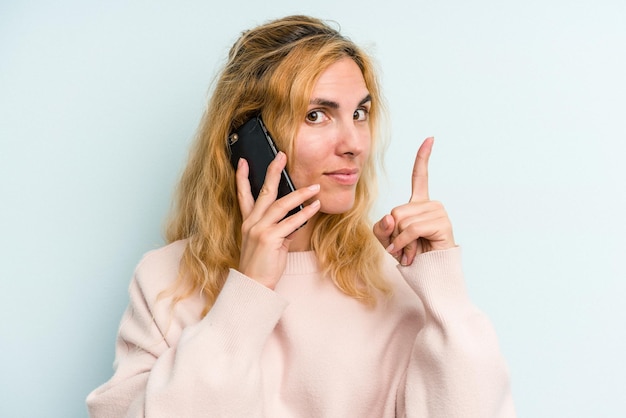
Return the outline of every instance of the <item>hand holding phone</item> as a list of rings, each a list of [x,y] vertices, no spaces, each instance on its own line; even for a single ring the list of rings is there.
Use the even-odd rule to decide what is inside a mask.
[[[228,139],[228,144],[230,152],[230,159],[232,166],[236,169],[240,158],[244,158],[247,162],[249,167],[249,179],[251,187],[251,191],[254,198],[256,200],[264,183],[268,166],[273,161],[279,151],[259,115],[250,119],[235,132],[230,135]],[[283,168],[278,189],[277,200],[295,190],[293,183],[286,170]],[[303,205],[299,205],[288,213],[289,216],[303,209]]]
[[[260,118],[256,117],[229,136],[230,158],[236,174],[236,182],[239,192],[237,196],[243,221],[241,228],[241,250],[238,271],[273,290],[283,274],[287,260],[287,254],[295,244],[299,251],[309,248],[310,233],[300,228],[317,213],[321,206],[317,199],[303,207],[304,203],[311,200],[318,194],[320,187],[317,183],[296,190],[285,169],[287,156],[277,150]],[[259,194],[267,177],[267,187],[276,191],[280,201],[276,201],[271,194]],[[287,214],[288,209],[297,206]],[[239,159],[246,159],[245,163]],[[293,234],[299,230],[300,234]]]

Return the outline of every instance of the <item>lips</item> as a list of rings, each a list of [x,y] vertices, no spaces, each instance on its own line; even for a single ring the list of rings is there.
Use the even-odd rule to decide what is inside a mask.
[[[351,169],[346,168],[324,173],[324,175],[336,182],[342,185],[350,186],[356,184],[358,180],[359,176],[359,170],[355,168]]]

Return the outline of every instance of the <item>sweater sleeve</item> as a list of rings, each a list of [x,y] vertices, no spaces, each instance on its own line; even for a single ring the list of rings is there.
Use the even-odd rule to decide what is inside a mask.
[[[130,285],[130,303],[121,323],[116,348],[115,373],[111,380],[92,392],[87,399],[90,416],[96,418],[139,417],[153,418],[181,416],[208,416],[253,417],[262,415],[260,358],[264,344],[284,311],[287,303],[279,295],[232,269],[224,286],[212,308],[204,318],[192,325],[181,327],[174,318],[157,317],[137,274]],[[170,331],[180,337],[172,342]],[[161,312],[172,314],[168,308]]]
[[[399,389],[397,405],[397,417],[436,417],[447,418],[454,417],[507,418],[515,416],[507,367],[501,354],[495,332],[488,318],[471,303],[466,291],[461,266],[461,251],[459,247],[447,250],[430,252],[418,256],[411,266],[398,268],[409,285],[417,294],[424,306],[425,317],[423,326],[416,336],[404,383]]]

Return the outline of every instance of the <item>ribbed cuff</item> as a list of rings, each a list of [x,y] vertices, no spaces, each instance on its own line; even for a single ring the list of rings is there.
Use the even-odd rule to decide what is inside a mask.
[[[226,281],[214,305],[202,321],[208,326],[214,329],[223,341],[225,350],[230,352],[253,349],[261,349],[283,313],[288,303],[282,296],[235,270],[231,269]]]
[[[462,267],[460,246],[445,250],[428,252],[417,256],[410,266],[398,266],[399,270],[409,285],[418,295],[429,312],[442,321],[449,320],[457,314],[463,312],[471,306],[466,289]]]

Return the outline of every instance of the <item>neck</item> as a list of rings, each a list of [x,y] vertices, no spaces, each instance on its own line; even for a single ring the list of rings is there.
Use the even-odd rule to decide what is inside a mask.
[[[289,245],[289,252],[296,252],[307,251],[311,250],[311,238],[313,229],[317,219],[317,215],[315,215],[303,226],[299,229],[288,236],[288,239],[291,241]]]

